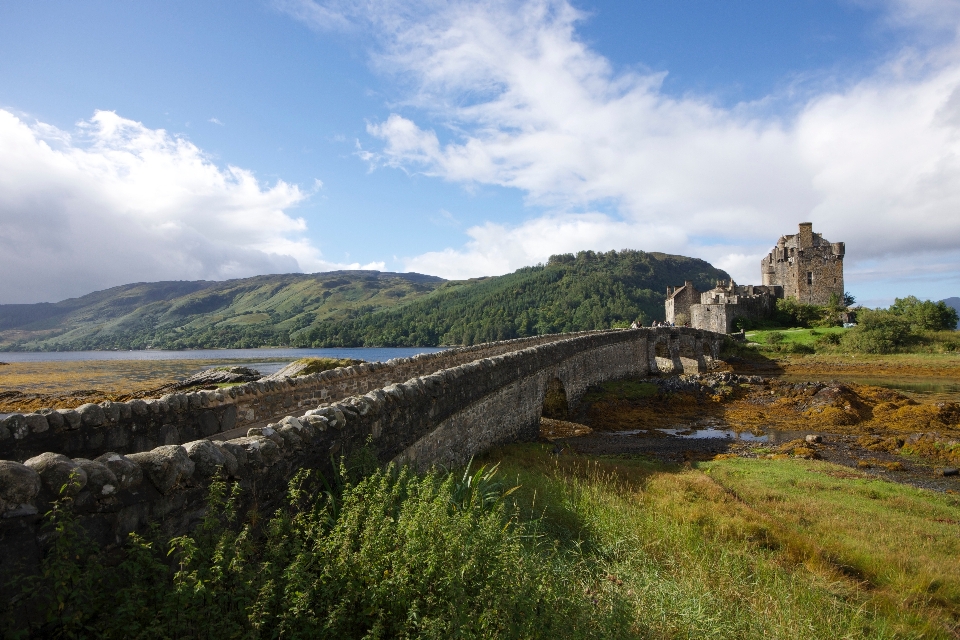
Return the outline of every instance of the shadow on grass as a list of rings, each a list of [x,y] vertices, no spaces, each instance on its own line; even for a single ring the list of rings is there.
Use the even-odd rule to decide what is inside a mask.
[[[664,473],[677,473],[689,467],[657,461],[649,458],[630,455],[581,455],[568,446],[556,454],[557,448],[553,443],[529,443],[510,445],[496,449],[477,461],[481,464],[499,464],[504,484],[520,487],[511,497],[510,503],[517,521],[532,523],[531,533],[558,542],[560,550],[603,555],[604,543],[597,538],[594,524],[571,497],[571,487],[600,483],[618,493],[626,494],[642,491],[653,478]]]
[[[751,348],[739,343],[732,343],[727,345],[722,353],[720,359],[728,364],[731,372],[746,375],[776,376],[784,374],[785,370],[776,360],[769,357],[755,348]]]

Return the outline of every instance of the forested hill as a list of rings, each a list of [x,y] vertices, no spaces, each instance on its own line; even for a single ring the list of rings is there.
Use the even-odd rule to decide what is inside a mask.
[[[598,253],[588,251],[551,257],[546,265],[527,267],[505,276],[445,283],[434,292],[401,308],[357,316],[345,322],[319,324],[297,336],[294,343],[315,346],[361,345],[420,346],[443,344],[469,344],[541,334],[627,326],[637,318],[646,323],[654,319],[664,319],[665,288],[692,279],[701,290],[712,288],[718,279],[730,277],[703,260],[665,254],[634,251]]]
[[[0,349],[49,350],[159,348],[167,349],[278,346],[317,347],[342,346],[425,346],[467,344],[539,334],[626,326],[637,317],[645,322],[662,318],[665,287],[693,280],[699,289],[710,288],[727,274],[704,261],[686,257],[626,250],[618,252],[597,253],[590,251],[551,257],[547,264],[524,268],[508,275],[450,282],[430,276],[362,271],[265,276],[222,282],[175,282],[129,285],[54,304],[26,305],[0,305]]]

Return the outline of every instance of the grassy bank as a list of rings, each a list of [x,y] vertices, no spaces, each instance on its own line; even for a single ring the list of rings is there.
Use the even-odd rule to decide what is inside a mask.
[[[777,330],[785,337],[778,348],[763,343],[755,342],[728,344],[722,356],[736,371],[749,372],[756,369],[758,373],[827,376],[834,374],[848,374],[869,377],[902,376],[948,378],[960,378],[960,352],[953,351],[933,352],[908,352],[881,354],[846,352],[837,349],[825,350],[814,346],[812,351],[807,347],[821,337],[823,329]],[[763,340],[766,332],[746,333],[748,340]],[[834,329],[836,333],[844,329]]]
[[[506,475],[515,473],[533,512],[541,516],[545,535],[577,550],[574,557],[590,566],[596,589],[617,592],[638,628],[654,637],[802,638],[879,637],[951,637],[960,624],[960,569],[954,560],[960,553],[960,498],[869,479],[845,468],[815,461],[730,459],[679,469],[633,460],[550,459],[524,448],[509,448],[498,456]]]
[[[960,351],[960,335],[955,330],[906,332],[895,342],[890,340],[879,347],[874,343],[864,339],[864,335],[855,328],[831,327],[801,328],[801,327],[746,331],[745,336],[748,341],[747,347],[769,354],[836,354],[849,355],[904,354],[927,355],[950,354],[957,355]]]
[[[820,462],[796,460],[722,460],[685,468],[629,459],[558,457],[543,445],[517,445],[496,451],[483,462],[500,464],[496,476],[377,474],[345,489],[336,501],[300,481],[288,505],[263,526],[258,540],[249,528],[237,535],[221,527],[230,505],[218,507],[196,535],[171,541],[133,540],[127,560],[115,567],[102,566],[64,544],[47,566],[50,585],[33,584],[31,593],[51,593],[44,631],[103,637],[472,637],[835,638],[954,637],[960,626],[960,535],[960,498],[867,479],[850,470]],[[173,566],[165,563],[172,548]]]

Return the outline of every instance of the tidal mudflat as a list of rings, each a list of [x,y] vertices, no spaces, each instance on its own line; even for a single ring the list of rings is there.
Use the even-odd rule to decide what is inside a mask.
[[[900,378],[879,379],[887,387],[829,380],[831,376],[816,375],[824,380],[797,381],[791,376],[764,377],[727,371],[693,376],[640,378],[609,383],[590,390],[579,407],[562,420],[543,420],[542,435],[555,443],[557,450],[591,456],[641,456],[675,464],[733,457],[776,459],[822,459],[859,470],[860,474],[942,491],[960,491],[960,397],[946,385],[932,384],[919,390],[899,390]]]
[[[222,366],[248,366],[265,375],[273,373],[294,360],[309,356],[347,358],[369,361],[380,361],[441,350],[437,348],[351,348],[347,349],[276,349],[212,350],[156,353],[148,351],[129,352],[15,353],[0,354],[0,361],[7,363],[0,366],[0,413],[26,412],[44,408],[73,408],[89,402],[114,401],[153,397],[160,388],[188,377],[206,368]],[[165,359],[153,359],[157,355],[164,355]]]

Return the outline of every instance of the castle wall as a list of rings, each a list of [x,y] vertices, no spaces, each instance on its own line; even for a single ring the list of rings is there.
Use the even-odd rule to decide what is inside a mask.
[[[692,281],[686,281],[684,285],[675,289],[668,287],[667,296],[665,303],[666,322],[676,322],[676,316],[679,314],[685,314],[688,320],[691,321],[690,308],[691,306],[700,302],[701,293],[696,290]]]
[[[757,321],[769,318],[772,313],[776,298],[772,293],[762,293],[752,296],[736,296],[732,301],[716,304],[699,304],[691,307],[691,323],[694,328],[719,333],[731,333],[734,329],[734,323],[736,319],[743,318],[753,321]]]
[[[698,329],[720,333],[730,333],[732,329],[732,318],[727,308],[736,305],[716,304],[698,304],[691,307],[691,322],[692,326]]]

